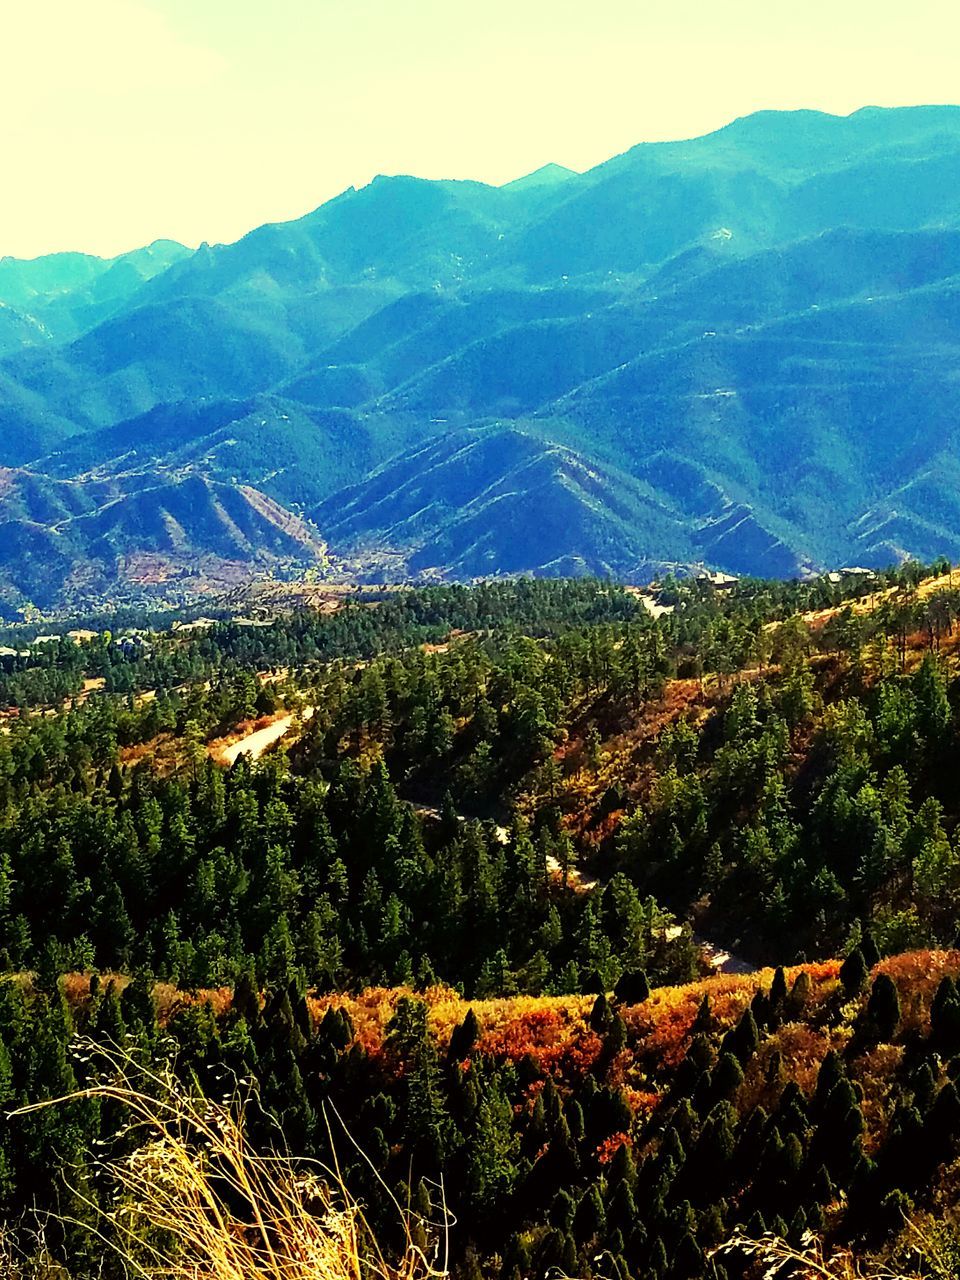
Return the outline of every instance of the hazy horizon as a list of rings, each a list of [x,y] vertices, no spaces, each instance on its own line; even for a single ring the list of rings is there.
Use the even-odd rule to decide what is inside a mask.
[[[628,0],[599,0],[589,8],[559,0],[489,0],[480,11],[457,0],[352,0],[276,0],[272,5],[190,0],[38,0],[5,13],[6,68],[0,85],[6,188],[0,219],[0,254],[23,257],[70,249],[109,256],[163,237],[189,244],[232,241],[259,224],[298,217],[350,185],[362,186],[379,172],[476,179],[497,185],[552,161],[582,171],[640,142],[697,136],[756,110],[811,108],[844,116],[865,105],[899,106],[954,101],[960,12],[940,0],[921,0],[909,10],[881,10],[864,0],[814,0],[801,11],[776,11],[759,0],[734,0],[722,7],[680,0],[667,12],[644,13]]]
[[[301,210],[283,218],[269,218],[245,228],[231,239],[179,241],[173,236],[161,234],[151,239],[128,244],[111,252],[98,253],[81,245],[69,245],[27,255],[6,253],[0,246],[0,260],[7,258],[25,261],[60,253],[78,253],[108,260],[162,241],[179,243],[193,251],[205,243],[214,245],[234,242],[265,224],[295,221],[351,188],[361,189],[380,176],[406,176],[431,180],[474,181],[496,186],[505,185],[551,165],[559,165],[580,174],[615,157],[623,151],[610,153],[584,169],[576,169],[560,161],[546,159],[531,168],[495,183],[467,174],[418,174],[403,170],[391,172],[382,169],[361,182],[350,183]],[[813,112],[844,119],[866,110],[895,110],[899,108],[873,103],[866,103],[846,113],[823,112],[818,108],[803,107],[779,109],[759,107],[746,115],[760,114],[769,110],[787,114]],[[726,120],[700,133],[659,139],[638,139],[624,150],[646,143],[665,143],[686,141],[720,131],[746,117],[741,116]],[[960,103],[949,102],[939,103],[919,103],[900,104],[900,109],[950,107],[960,107]]]
[[[624,152],[614,152],[584,169],[573,169],[571,165],[562,165],[562,161],[546,160],[522,173],[518,173],[498,183],[488,183],[482,178],[476,178],[468,174],[417,174],[398,169],[396,173],[379,172],[362,182],[352,183],[324,196],[322,200],[284,218],[270,218],[245,228],[231,239],[208,239],[204,241],[179,241],[171,236],[156,236],[150,240],[129,244],[113,252],[99,253],[80,246],[67,246],[29,255],[22,255],[0,251],[0,260],[9,259],[20,261],[31,261],[60,253],[79,253],[83,255],[108,260],[163,242],[178,243],[192,251],[206,243],[213,244],[235,243],[258,228],[271,224],[280,224],[302,218],[352,188],[362,189],[379,177],[399,177],[422,178],[426,180],[451,180],[455,182],[479,182],[491,186],[505,186],[551,165],[561,165],[575,173],[588,173],[590,169],[606,163]],[[821,111],[817,108],[758,108],[747,115],[763,114],[767,110],[776,111],[780,114],[803,113],[807,111],[832,116],[840,121],[865,110],[887,110],[937,108],[941,106],[960,108],[960,102],[910,102],[897,108],[880,105],[875,102],[864,102],[864,104],[842,114]],[[673,142],[682,142],[720,132],[746,116],[737,116],[701,133],[687,134],[673,138],[637,138],[625,151],[644,143]]]

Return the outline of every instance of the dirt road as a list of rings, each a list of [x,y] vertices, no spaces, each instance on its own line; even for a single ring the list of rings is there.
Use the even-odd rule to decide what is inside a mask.
[[[223,749],[219,756],[220,760],[228,765],[233,765],[242,754],[253,760],[258,760],[266,750],[282,738],[293,727],[294,715],[287,715],[262,729],[253,732],[237,742]],[[313,708],[305,708],[302,716],[303,720],[308,720],[313,713]]]

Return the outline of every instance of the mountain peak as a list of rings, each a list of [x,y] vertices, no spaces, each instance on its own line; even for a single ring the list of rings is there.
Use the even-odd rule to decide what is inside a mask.
[[[519,190],[542,186],[551,186],[556,185],[578,175],[577,171],[555,163],[548,163],[531,172],[504,184],[501,189],[508,190]]]

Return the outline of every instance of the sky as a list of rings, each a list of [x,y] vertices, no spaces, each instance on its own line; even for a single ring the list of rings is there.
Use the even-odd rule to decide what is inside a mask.
[[[953,102],[960,98],[960,7],[955,0],[803,0],[403,0],[0,0],[0,151],[4,181],[0,207],[0,255],[31,256],[70,248],[109,256],[162,237],[197,244],[233,240],[263,222],[298,217],[349,186],[361,186],[380,172],[504,182],[551,161],[583,170],[639,142],[696,136],[757,109],[811,107],[843,115],[862,106]]]

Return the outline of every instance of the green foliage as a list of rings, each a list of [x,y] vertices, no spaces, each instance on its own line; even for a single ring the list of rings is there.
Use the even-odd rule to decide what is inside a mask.
[[[411,1182],[420,1199],[441,1179],[462,1229],[454,1265],[496,1273],[541,1275],[566,1263],[598,1277],[601,1256],[631,1276],[692,1271],[742,1213],[797,1233],[822,1219],[855,1233],[863,1220],[892,1221],[904,1195],[916,1204],[960,1143],[956,1089],[960,1002],[952,976],[935,993],[928,1037],[890,960],[865,992],[871,970],[908,920],[918,942],[952,942],[955,931],[954,743],[953,685],[940,662],[852,688],[792,678],[812,638],[794,625],[779,643],[784,670],[731,676],[754,653],[756,632],[820,588],[750,583],[721,598],[699,583],[670,585],[675,611],[654,622],[626,594],[598,583],[532,583],[414,591],[326,618],[297,614],[259,628],[220,625],[184,642],[163,636],[129,659],[108,642],[54,647],[48,659],[17,659],[5,690],[29,670],[38,692],[100,672],[108,688],[53,714],[20,714],[0,740],[0,947],[9,977],[0,986],[0,1103],[69,1090],[89,1068],[68,1051],[73,1029],[176,1059],[203,1084],[220,1069],[257,1082],[264,1135],[276,1121],[297,1152],[328,1159],[333,1107],[391,1187]],[[692,935],[660,902],[758,960],[847,945],[839,993],[776,969],[769,988],[731,1006],[722,984],[698,991],[668,1055],[640,1047],[649,1026],[671,1040],[662,984],[696,979],[702,962]],[[85,1161],[118,1120],[78,1106],[65,1122],[50,1116],[0,1134],[0,1190],[6,1213],[54,1203],[64,1160]],[[544,1065],[551,1013],[529,1004],[529,1054],[493,1048],[478,1004],[438,1043],[428,1005],[435,982],[454,985],[469,999],[587,993],[583,1030],[590,1048]],[[203,759],[205,737],[295,695],[316,709],[289,751],[224,770]],[[313,992],[404,986],[381,1045],[334,1004],[315,1018]],[[673,714],[674,674],[694,652],[718,677],[681,705],[672,732],[643,738],[636,723]],[[858,1076],[878,1040],[904,1046],[901,1072],[867,1106]],[[826,1054],[811,1097],[789,1077],[795,1063],[848,1036],[853,1001],[856,1032],[845,1055]],[[158,735],[193,747],[166,769],[125,762]],[[369,1202],[373,1171],[338,1145],[352,1179]],[[158,1016],[153,979],[179,984],[183,995]],[[205,989],[233,987],[230,1011],[214,1016]],[[578,751],[593,725],[605,746],[599,762]],[[131,980],[68,978],[61,1000],[61,973],[94,969]],[[268,685],[250,672],[283,665],[297,673]],[[659,1101],[650,1114],[635,1101],[650,1090]]]

